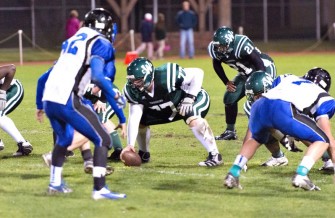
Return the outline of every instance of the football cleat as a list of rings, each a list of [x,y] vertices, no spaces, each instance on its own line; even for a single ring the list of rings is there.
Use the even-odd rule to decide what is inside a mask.
[[[52,194],[65,193],[69,193],[73,192],[73,190],[67,187],[67,185],[62,181],[61,185],[59,186],[53,186],[50,184],[49,183],[48,192],[47,190],[48,194],[54,195]]]
[[[307,175],[305,176],[303,176],[296,174],[292,177],[292,185],[296,188],[301,188],[307,191],[320,191],[321,189],[319,187],[312,183],[312,182]]]
[[[4,147],[5,147],[2,139],[0,139],[0,151],[4,149]]]
[[[117,200],[118,199],[126,198],[126,194],[120,193],[111,192],[107,187],[105,187],[100,190],[93,190],[92,197],[94,200],[105,199]]]
[[[235,140],[237,139],[237,135],[236,130],[232,131],[233,130],[228,130],[228,129],[224,131],[221,135],[217,136],[215,136],[215,140]]]
[[[320,169],[319,167],[319,170],[326,171],[332,171],[334,170],[334,166],[331,159],[329,159],[322,162],[324,163],[323,165]]]
[[[106,176],[110,175],[114,172],[114,168],[111,166],[106,166],[106,175],[105,173]]]
[[[23,142],[21,142],[17,143],[18,149],[14,154],[13,152],[13,156],[16,157],[29,155],[32,151],[33,149],[32,145],[27,141]]]
[[[93,159],[88,159],[90,160],[84,161],[84,172],[88,174],[92,174],[94,165],[93,164]]]
[[[108,158],[110,160],[114,162],[118,162],[121,161],[120,156],[120,155],[122,151],[122,149],[115,149]]]
[[[92,174],[93,173],[93,169],[94,165],[93,164],[93,160],[87,160],[89,161],[84,161],[84,172],[88,174]],[[114,168],[110,166],[106,166],[106,171],[105,176],[111,175],[114,171]]]
[[[67,150],[65,156],[66,158],[73,157],[75,156],[74,152],[69,150]]]
[[[228,189],[239,188],[237,189],[242,189],[242,187],[239,183],[239,178],[237,177],[235,177],[230,173],[229,172],[225,178],[224,182],[224,186],[228,188]]]
[[[48,167],[50,167],[52,163],[52,153],[50,152],[43,154],[42,157],[45,163]]]
[[[143,164],[144,163],[148,163],[150,160],[150,152],[145,152],[141,150],[140,149],[138,153],[141,158]]]
[[[209,152],[209,155],[206,160],[198,163],[199,166],[203,166],[212,167],[221,165],[223,162],[221,154],[217,153]]]
[[[284,156],[282,157],[276,158],[272,157],[270,158],[265,162],[260,165],[262,166],[272,167],[277,166],[284,166],[288,164],[288,159]]]

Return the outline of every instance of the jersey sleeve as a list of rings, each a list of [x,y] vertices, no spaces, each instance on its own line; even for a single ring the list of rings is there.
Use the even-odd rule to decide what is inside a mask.
[[[104,73],[106,78],[107,78],[112,82],[114,82],[115,78],[116,70],[115,65],[115,61],[113,60],[114,61],[110,61],[107,63],[106,64],[104,68]]]
[[[207,49],[210,57],[213,59],[218,59],[219,61],[218,55],[217,57],[217,53],[214,48],[214,46],[212,40],[209,44]]]
[[[333,116],[335,112],[335,100],[331,97],[329,96],[328,100],[323,102],[317,109],[315,115],[314,115],[316,120],[323,116],[328,116],[328,117],[330,120]]]
[[[238,43],[234,52],[236,57],[239,59],[243,59],[249,56],[255,49],[255,47],[253,43],[247,36],[243,36],[238,42]]]
[[[50,72],[52,69],[52,67],[49,69],[43,74],[39,77],[37,85],[36,94],[36,105],[37,109],[41,110],[43,109],[43,105],[42,101],[44,88],[45,88],[45,84],[49,76]]]
[[[98,56],[104,59],[105,62],[109,62],[114,60],[115,58],[115,52],[113,47],[111,43],[106,39],[101,37],[102,38],[98,38],[94,43],[92,47],[91,56]]]

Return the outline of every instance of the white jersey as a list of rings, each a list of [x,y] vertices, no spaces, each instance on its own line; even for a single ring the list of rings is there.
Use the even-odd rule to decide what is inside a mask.
[[[325,102],[330,101],[334,101],[334,99],[326,92],[321,88],[312,82],[300,77],[293,75],[288,75],[279,79],[281,79],[280,83],[276,86],[268,91],[268,92],[263,94],[263,96],[269,99],[280,99],[291,103],[300,111],[307,115],[314,116],[319,107]]]
[[[91,56],[91,52],[92,46],[97,39],[102,37],[98,32],[87,27],[83,27],[71,38],[63,42],[62,47],[62,51],[60,56],[56,63],[51,71],[45,86],[43,97],[42,101],[49,101],[59,103],[65,105],[72,91],[76,91],[79,96],[83,95],[86,85],[90,82],[91,76],[89,65],[90,60]]]

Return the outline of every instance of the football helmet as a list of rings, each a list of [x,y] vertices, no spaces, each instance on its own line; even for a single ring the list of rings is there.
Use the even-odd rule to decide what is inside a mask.
[[[151,61],[146,58],[142,57],[134,59],[128,66],[127,69],[127,76],[128,84],[135,88],[139,89],[142,92],[149,87],[154,78],[154,67]]]
[[[231,28],[224,26],[222,26],[215,31],[213,38],[213,44],[215,48],[216,51],[220,53],[227,54],[233,51],[234,40],[235,38],[234,33]]]
[[[319,67],[316,67],[311,69],[302,77],[316,84],[327,92],[329,92],[329,91],[331,84],[331,77],[329,73],[324,69]]]
[[[104,35],[108,40],[112,41],[113,27],[112,17],[111,13],[106,10],[102,8],[97,8],[90,11],[85,15],[84,24],[85,27],[88,27],[97,31]]]
[[[246,80],[245,87],[245,94],[247,98],[248,101],[253,102],[254,102],[254,96],[256,96],[260,94],[265,93],[270,89],[272,88],[273,78],[267,73],[263,71],[254,71],[256,72],[252,73],[250,77]]]

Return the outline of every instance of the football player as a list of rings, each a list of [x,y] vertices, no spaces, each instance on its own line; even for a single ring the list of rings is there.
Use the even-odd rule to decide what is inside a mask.
[[[120,161],[120,154],[122,150],[122,146],[120,138],[117,129],[118,127],[110,120],[115,114],[113,109],[107,101],[106,103],[106,98],[98,87],[93,84],[89,84],[85,91],[84,98],[90,100],[93,105],[94,109],[98,115],[100,120],[110,135],[112,139],[114,151],[109,158],[110,160],[115,161]],[[93,156],[90,148],[90,144],[88,139],[76,131],[75,130],[74,137],[71,144],[67,149],[66,157],[69,157],[72,152],[77,148],[79,148],[81,152],[82,157],[84,161],[84,169],[85,173],[91,174],[93,169]],[[36,101],[37,110],[43,110],[42,95],[46,81],[52,68],[51,68],[46,72],[38,79]],[[106,74],[105,78],[110,81],[114,81],[115,72],[114,68],[110,66],[106,66],[105,69]],[[51,151],[42,155],[42,157],[46,165],[50,167],[52,158]],[[112,84],[114,92],[119,94],[120,98],[124,98],[118,88],[113,84]],[[113,173],[113,168],[107,165],[107,170],[106,175]],[[121,136],[125,138],[126,132],[121,130]],[[55,134],[53,134],[54,142],[56,141]],[[125,103],[120,106],[125,108]],[[43,120],[37,120],[40,122]]]
[[[265,144],[266,148],[271,152],[272,156],[268,160],[261,164],[261,166],[271,167],[274,166],[283,166],[288,164],[288,160],[282,151],[281,151],[279,143],[281,143],[284,147],[290,151],[295,152],[303,152],[295,145],[294,138],[286,135],[283,135],[280,131],[276,130],[270,137]],[[245,85],[247,100],[244,104],[244,110],[249,119],[250,115],[250,112],[252,104],[254,101],[251,96],[258,95],[265,93],[272,87],[273,78],[267,73],[263,71],[257,71],[253,73],[253,80],[248,80]],[[244,141],[251,137],[251,133],[248,127]]]
[[[33,148],[31,144],[25,139],[17,128],[15,124],[12,119],[7,116],[9,114],[17,108],[23,99],[24,95],[24,89],[22,83],[18,79],[14,79],[14,74],[15,76],[16,68],[14,64],[8,65],[0,66],[0,88],[1,86],[0,93],[0,128],[4,130],[8,134],[17,142],[18,150],[12,155],[16,157],[28,155],[32,152]],[[0,138],[0,150],[4,150],[4,143]]]
[[[244,142],[241,149],[227,175],[224,181],[224,185],[228,188],[241,188],[239,181],[240,171],[247,162],[253,156],[260,144],[265,143],[270,135],[277,129],[283,133],[298,139],[308,146],[307,150],[292,179],[292,186],[306,190],[321,190],[308,178],[308,173],[315,163],[328,148],[333,161],[335,158],[335,141],[330,131],[330,120],[335,112],[335,100],[323,89],[310,80],[308,77],[302,78],[292,75],[288,75],[285,77],[278,77],[274,83],[275,87],[271,89],[266,93],[259,95],[252,90],[246,90],[246,94],[255,101],[252,106],[250,115],[249,126],[251,133],[251,137]],[[247,83],[249,83],[251,89],[254,87],[253,83],[258,82],[252,77],[257,76],[253,74],[248,78]],[[326,85],[327,81],[322,80],[321,84]]]
[[[208,51],[211,58],[214,70],[219,77],[226,86],[226,91],[223,98],[223,102],[225,106],[225,113],[227,128],[221,135],[215,137],[216,140],[235,140],[237,137],[235,126],[238,110],[238,101],[245,96],[245,89],[244,85],[246,80],[250,75],[253,72],[260,70],[267,72],[274,79],[276,75],[276,70],[274,62],[270,57],[259,50],[247,36],[234,33],[230,27],[222,26],[215,31],[213,39],[208,46]],[[238,72],[234,79],[230,80],[227,76],[222,66],[223,62]]]
[[[210,99],[208,93],[201,87],[203,80],[203,71],[198,68],[183,68],[177,64],[173,63],[167,63],[156,68],[153,65],[147,58],[137,58],[128,65],[127,70],[127,81],[123,91],[129,103],[128,136],[127,140],[128,146],[123,150],[132,150],[135,152],[134,148],[136,139],[139,147],[138,152],[144,164],[150,160],[150,152],[149,148],[150,140],[150,125],[164,124],[180,120],[184,120],[195,136],[205,148],[209,154],[206,160],[199,163],[198,165],[211,167],[221,165],[223,162],[222,157],[218,150],[213,133],[208,123],[204,118],[209,109],[210,103]]]
[[[95,144],[94,153],[93,181],[94,185],[92,194],[92,198],[96,200],[101,199],[116,199],[125,198],[127,195],[112,192],[107,188],[105,179],[108,148],[112,143],[109,135],[104,128],[90,105],[82,99],[85,91],[85,87],[91,82],[98,86],[103,92],[119,119],[121,129],[126,129],[126,119],[121,108],[119,108],[116,102],[120,100],[119,95],[114,92],[112,86],[112,82],[105,80],[104,70],[105,64],[113,63],[115,58],[114,53],[114,49],[111,40],[113,25],[111,13],[101,8],[97,8],[92,10],[85,15],[84,25],[75,35],[63,42],[62,47],[62,51],[59,58],[53,67],[45,84],[42,101],[43,101],[43,108],[50,121],[52,127],[58,136],[52,154],[52,164],[50,168],[50,181],[48,189],[48,193],[69,193],[73,191],[62,182],[62,170],[66,152],[73,139],[74,129],[86,137]],[[44,114],[37,111],[38,117]]]

